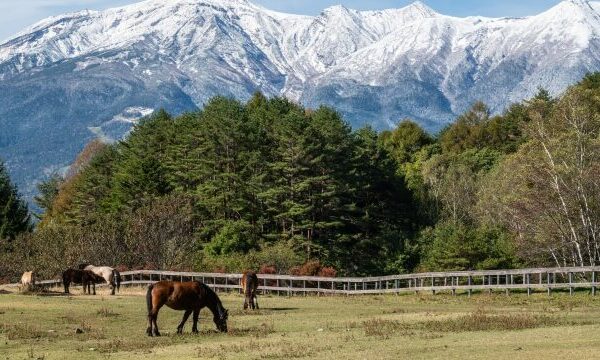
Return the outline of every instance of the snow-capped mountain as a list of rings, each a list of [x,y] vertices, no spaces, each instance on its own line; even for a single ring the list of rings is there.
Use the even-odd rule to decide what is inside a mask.
[[[141,114],[161,106],[175,113],[201,106],[206,100],[217,94],[245,99],[258,89],[268,95],[283,95],[313,107],[322,103],[337,107],[354,126],[371,124],[380,129],[388,128],[403,118],[410,117],[420,122],[429,130],[438,130],[478,99],[484,100],[497,113],[511,103],[530,96],[541,86],[556,94],[581,78],[586,72],[600,70],[600,2],[567,0],[539,15],[522,18],[453,17],[440,14],[418,1],[404,8],[378,11],[358,11],[339,6],[330,7],[315,17],[278,13],[243,0],[148,0],[133,5],[102,11],[83,11],[46,19],[24,30],[0,46],[0,157],[4,157],[24,192],[30,194],[41,175],[65,167],[92,137],[116,138],[131,126],[131,109],[142,109]]]

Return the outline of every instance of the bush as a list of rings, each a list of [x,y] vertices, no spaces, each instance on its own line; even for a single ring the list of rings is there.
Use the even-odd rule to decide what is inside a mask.
[[[260,274],[275,274],[277,273],[277,269],[272,265],[266,265],[262,264],[258,272]]]
[[[288,273],[289,269],[302,263],[303,261],[302,257],[295,253],[290,245],[284,242],[280,242],[272,245],[264,245],[258,250],[252,250],[246,254],[240,253],[235,253],[226,255],[212,256],[204,251],[198,254],[195,268],[201,271],[212,271],[215,269],[223,269],[227,272],[241,272],[249,269],[255,271],[260,271],[262,264],[268,264],[275,273]]]
[[[126,263],[130,266],[143,266],[147,268],[166,270],[184,270],[192,268],[195,251],[195,230],[199,225],[198,219],[194,216],[193,205],[193,199],[180,195],[173,195],[158,199],[135,211],[128,220],[125,237],[129,256]]]
[[[208,255],[213,256],[228,255],[236,253],[245,253],[256,247],[256,235],[251,224],[243,220],[237,221],[227,221],[205,247],[205,251]]]
[[[425,255],[421,270],[426,271],[446,271],[504,269],[515,267],[516,263],[512,242],[509,234],[501,228],[481,226],[474,228],[461,224],[439,223],[435,228],[422,231],[420,242],[425,246]]]
[[[336,270],[332,267],[324,267],[322,268],[321,268],[318,274],[318,276],[323,277],[329,277],[333,278],[337,276],[337,270]]]
[[[318,260],[312,260],[307,262],[301,266],[296,266],[290,269],[289,274],[296,276],[311,276],[332,277],[336,277],[338,271],[332,267],[323,267]]]

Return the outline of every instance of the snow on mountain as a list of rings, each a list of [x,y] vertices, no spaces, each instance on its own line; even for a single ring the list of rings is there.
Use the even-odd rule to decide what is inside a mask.
[[[440,129],[477,100],[483,99],[497,113],[511,103],[532,96],[541,85],[556,95],[589,71],[600,70],[600,2],[566,0],[539,15],[521,18],[450,17],[436,12],[419,1],[403,8],[374,11],[359,11],[339,6],[329,7],[317,16],[304,16],[274,12],[245,0],[148,0],[135,4],[103,11],[85,11],[48,18],[24,30],[0,46],[0,152],[26,193],[31,195],[43,169],[60,168],[68,164],[87,141],[94,137],[113,140],[130,131],[131,121],[114,121],[134,109],[155,109],[161,106],[175,113],[201,106],[211,97],[218,94],[246,99],[257,89],[269,95],[283,95],[312,107],[324,103],[337,107],[354,126],[371,124],[380,129],[388,128],[404,117],[414,118],[431,131]]]

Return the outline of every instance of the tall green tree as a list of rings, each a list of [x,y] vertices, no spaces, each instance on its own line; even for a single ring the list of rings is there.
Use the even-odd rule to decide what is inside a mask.
[[[41,220],[45,216],[51,216],[52,206],[59,192],[62,181],[62,177],[57,174],[53,174],[52,176],[37,185],[38,193],[39,194],[34,197],[34,201],[38,207],[42,210],[42,214],[35,214],[36,217]]]
[[[134,129],[127,141],[121,143],[118,148],[120,159],[115,169],[113,194],[115,199],[115,205],[131,209],[135,209],[156,198],[170,193],[172,187],[167,178],[167,170],[163,161],[165,151],[171,140],[172,118],[167,112],[161,109],[142,121]]]
[[[0,239],[6,239],[13,240],[18,234],[32,230],[31,220],[26,202],[22,200],[15,185],[11,181],[7,170],[3,162],[0,160]]]

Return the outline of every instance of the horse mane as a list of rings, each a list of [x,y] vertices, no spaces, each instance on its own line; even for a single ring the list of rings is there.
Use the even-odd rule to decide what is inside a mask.
[[[225,309],[220,299],[214,290],[204,283],[199,281],[195,281],[200,287],[204,292],[208,299],[212,301],[216,304],[216,308],[218,312],[218,315],[221,316]]]

